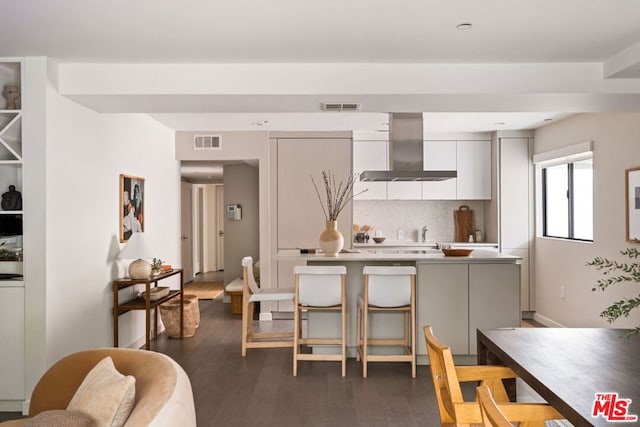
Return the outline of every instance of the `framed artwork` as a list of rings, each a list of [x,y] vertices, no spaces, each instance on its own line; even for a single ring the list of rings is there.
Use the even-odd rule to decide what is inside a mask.
[[[120,181],[119,214],[119,239],[121,243],[127,242],[133,232],[144,232],[144,178],[120,174],[119,181]]]
[[[627,242],[633,242],[640,243],[640,167],[636,167],[625,170],[626,176],[625,182],[626,184],[626,238]]]

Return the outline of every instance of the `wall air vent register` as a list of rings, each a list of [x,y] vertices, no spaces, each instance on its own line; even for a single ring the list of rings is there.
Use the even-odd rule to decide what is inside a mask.
[[[326,111],[340,112],[345,111],[359,111],[361,108],[361,104],[357,103],[322,103],[322,109]]]
[[[221,137],[218,135],[195,135],[193,140],[194,142],[194,150],[217,150],[221,149]]]

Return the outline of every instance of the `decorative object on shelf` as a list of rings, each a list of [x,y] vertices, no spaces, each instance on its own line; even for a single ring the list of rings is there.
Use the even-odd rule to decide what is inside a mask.
[[[326,226],[319,239],[319,244],[321,249],[326,256],[336,256],[344,246],[344,238],[337,228],[337,220],[340,213],[352,198],[368,190],[366,189],[353,195],[353,184],[358,174],[351,175],[346,181],[340,180],[338,183],[333,173],[329,170],[322,170],[323,183],[326,197],[326,206],[322,199],[320,192],[312,175],[311,179],[322,208],[326,221]]]
[[[21,192],[17,191],[15,185],[9,185],[9,191],[2,193],[0,205],[3,210],[22,210],[22,199]]]
[[[149,294],[149,300],[152,301],[156,301],[162,298],[163,298],[169,294],[170,288],[168,287],[155,287],[150,289]],[[146,296],[146,292],[144,291],[140,293],[140,297],[144,299]]]
[[[18,86],[12,85],[5,85],[3,89],[2,95],[6,100],[6,105],[5,109],[10,110],[15,110],[20,109],[20,90]]]
[[[628,263],[620,262],[602,257],[597,257],[586,264],[593,267],[607,277],[597,281],[597,285],[592,288],[594,292],[598,290],[605,291],[610,285],[617,284],[622,284],[629,287],[629,282],[633,282],[640,283],[640,264],[637,260],[640,256],[640,250],[633,248],[628,248],[619,252],[626,256],[634,262]],[[612,304],[599,314],[611,324],[621,317],[628,318],[632,310],[640,306],[640,294],[633,298],[624,298]],[[640,324],[626,333],[627,337],[640,333]],[[612,273],[618,270],[621,272],[618,276],[613,276]]]
[[[121,250],[118,256],[119,259],[135,259],[129,266],[128,271],[130,279],[147,279],[151,276],[152,270],[152,265],[145,259],[149,259],[153,257],[153,252],[148,245],[144,233],[134,233]]]
[[[374,231],[374,227],[366,224],[362,226],[357,225],[359,224],[354,224],[353,229],[355,234],[354,237],[356,243],[368,243],[369,240]]]
[[[144,232],[144,206],[143,202],[144,192],[144,178],[120,174],[120,196],[119,213],[120,235],[120,243],[126,242],[135,233]]]
[[[625,169],[626,198],[626,241],[636,243],[640,242],[640,167],[633,168]]]
[[[14,257],[15,259],[15,253],[14,253],[10,251],[5,248],[4,247],[6,243],[4,240],[0,245],[0,260],[13,260]]]
[[[164,261],[158,258],[153,258],[151,264],[152,270],[152,274],[155,275],[160,274],[162,271],[162,265]]]
[[[384,237],[373,237],[374,242],[378,244],[382,243],[384,242],[386,238]]]

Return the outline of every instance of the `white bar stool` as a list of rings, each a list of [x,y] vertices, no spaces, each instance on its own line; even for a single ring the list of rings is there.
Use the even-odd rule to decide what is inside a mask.
[[[294,296],[294,288],[271,288],[267,289],[259,287],[256,282],[253,271],[253,260],[251,256],[242,258],[243,276],[242,319],[242,348],[241,353],[244,358],[248,348],[260,348],[291,347],[293,344],[293,331],[279,332],[257,332],[253,330],[253,316],[255,303],[263,301],[292,301]]]
[[[416,351],[415,346],[416,338],[415,292],[416,268],[411,266],[365,266],[363,270],[364,278],[364,284],[363,295],[359,296],[357,306],[357,321],[356,360],[362,360],[363,368],[363,378],[367,377],[367,362],[410,362],[412,377],[416,377]],[[385,313],[400,312],[404,313],[404,338],[376,339],[369,338],[370,332],[370,313]],[[404,354],[369,354],[369,346],[401,346]]]
[[[342,377],[346,377],[346,292],[345,288],[346,278],[346,266],[295,266],[294,271],[295,278],[294,315],[293,372],[293,376],[297,376],[297,365],[299,360],[341,361]],[[340,313],[341,321],[341,336],[336,338],[302,338],[301,315],[303,310],[312,311],[336,311]],[[300,353],[300,345],[340,345],[341,350],[340,354],[316,354]]]

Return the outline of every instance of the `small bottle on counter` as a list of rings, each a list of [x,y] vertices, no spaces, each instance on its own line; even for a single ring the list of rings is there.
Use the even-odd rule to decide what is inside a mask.
[[[481,230],[475,230],[474,236],[476,244],[477,243],[482,242],[482,234]]]
[[[474,235],[472,234],[470,234],[468,238],[468,242],[470,243],[474,243]]]

